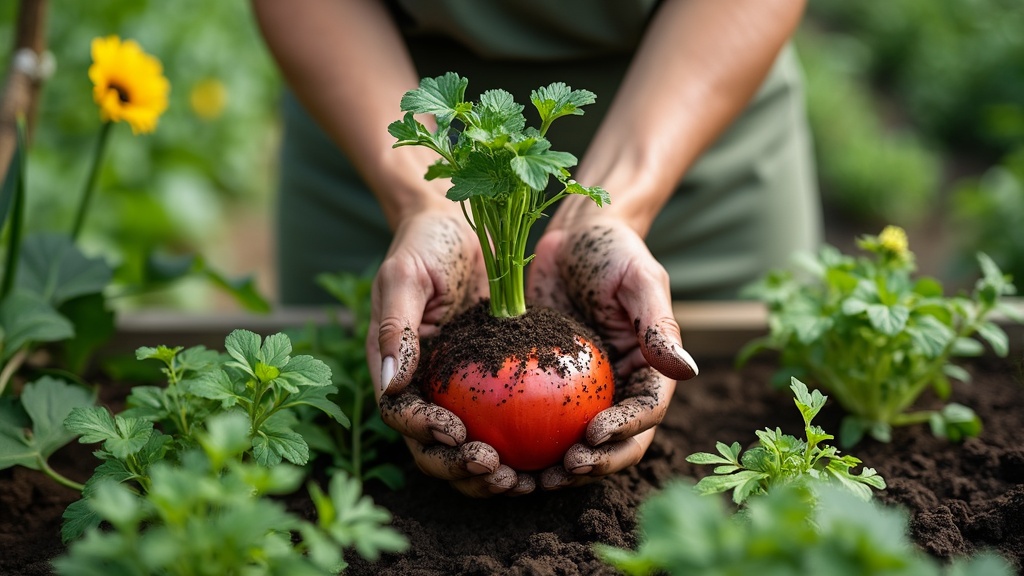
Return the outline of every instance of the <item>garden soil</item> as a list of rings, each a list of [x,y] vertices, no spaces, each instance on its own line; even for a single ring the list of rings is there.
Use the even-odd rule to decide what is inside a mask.
[[[352,564],[345,574],[421,576],[446,575],[554,575],[615,574],[595,557],[591,545],[599,542],[624,547],[635,546],[637,506],[667,482],[681,477],[698,478],[710,470],[684,462],[687,455],[700,451],[714,451],[715,441],[754,443],[756,429],[780,426],[784,432],[802,436],[802,421],[789,396],[768,386],[773,366],[765,360],[736,371],[727,361],[704,360],[700,376],[681,385],[648,453],[638,465],[582,488],[473,501],[460,495],[445,482],[426,477],[416,469],[406,451],[397,448],[387,455],[406,470],[406,486],[394,492],[375,482],[366,486],[367,492],[394,515],[394,526],[411,539],[410,551],[369,563],[348,552]],[[985,420],[982,436],[953,445],[933,437],[925,426],[897,430],[891,445],[868,440],[848,451],[879,471],[890,486],[876,498],[907,511],[911,538],[927,553],[943,560],[990,548],[1001,552],[1024,575],[1024,387],[1020,360],[982,360],[967,365],[975,380],[971,385],[955,386],[953,400],[970,406]],[[34,471],[18,468],[0,471],[0,575],[50,575],[49,560],[63,551],[59,536],[61,511],[77,496]],[[87,446],[74,444],[53,457],[54,466],[78,481],[85,481],[95,463]],[[815,421],[829,431],[837,431],[841,413],[831,401]]]

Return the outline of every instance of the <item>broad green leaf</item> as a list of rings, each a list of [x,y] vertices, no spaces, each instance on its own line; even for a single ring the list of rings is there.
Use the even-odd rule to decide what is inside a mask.
[[[260,350],[259,358],[266,364],[274,367],[281,368],[287,364],[292,350],[292,344],[288,336],[282,333],[276,333],[265,338],[264,342]]]
[[[82,537],[87,531],[99,527],[102,522],[102,518],[89,506],[88,500],[84,499],[79,499],[68,506],[62,514],[63,521],[61,527],[61,538],[63,543],[67,544]]]
[[[277,412],[265,421],[259,430],[254,431],[252,439],[253,454],[257,462],[264,466],[273,466],[279,464],[283,459],[300,466],[307,464],[309,457],[309,448],[302,436],[290,429],[294,419],[286,412]]]
[[[868,306],[867,310],[868,316],[872,326],[880,332],[888,336],[894,336],[900,333],[904,329],[909,318],[909,309],[901,305],[896,305],[888,306],[881,304],[873,304]]]
[[[481,94],[478,106],[474,108],[470,116],[473,120],[472,125],[467,127],[464,132],[465,136],[481,143],[493,149],[501,147],[508,142],[511,136],[521,133],[524,129],[526,122],[525,118],[522,114],[523,106],[516,103],[513,97],[509,92],[499,89],[493,89]]]
[[[533,190],[544,190],[547,186],[550,176],[560,174],[568,168],[576,165],[577,161],[576,157],[569,153],[550,150],[550,143],[544,139],[538,139],[528,148],[517,151],[517,155],[511,160],[511,167],[517,176]]]
[[[94,443],[103,442],[103,447],[117,458],[123,459],[142,450],[148,443],[153,432],[153,422],[134,417],[128,418],[119,415],[113,416],[104,407],[93,407],[91,408],[77,408],[72,410],[64,422],[68,429],[81,435],[80,443]]]
[[[309,355],[299,355],[291,358],[281,370],[276,382],[287,382],[299,388],[310,387],[322,387],[331,385],[332,372],[326,363]]]
[[[440,122],[448,123],[455,116],[471,109],[471,104],[464,101],[468,80],[453,72],[449,72],[444,75],[432,78],[423,78],[420,83],[419,88],[406,92],[401,99],[400,105],[402,112],[411,112],[417,114],[435,114]]]
[[[248,418],[242,411],[231,411],[213,416],[206,421],[206,432],[200,436],[200,443],[211,460],[214,468],[219,470],[227,460],[241,454],[253,444],[250,438],[250,423]]]
[[[511,164],[514,154],[503,150],[492,154],[480,152],[471,152],[465,166],[451,177],[452,186],[446,194],[447,198],[454,201],[464,201],[476,196],[501,199],[505,198],[514,193],[522,184],[521,180],[511,169]]]
[[[960,366],[950,363],[946,363],[942,369],[944,374],[950,377],[965,383],[971,381],[971,376],[969,372]]]
[[[188,380],[188,392],[198,397],[220,401],[225,408],[233,406],[242,398],[235,390],[235,385],[227,373],[221,370],[209,370],[201,373],[193,379]]]
[[[28,435],[23,428],[0,424],[0,469],[18,465],[38,469],[39,463],[75,438],[75,434],[64,427],[63,422],[73,410],[91,406],[95,400],[95,395],[81,386],[73,385],[52,377],[45,376],[24,386],[20,399],[27,421],[17,420],[30,427]],[[12,410],[9,406],[0,412],[0,416],[7,417]]]
[[[74,337],[61,342],[59,349],[64,366],[73,373],[83,373],[94,353],[111,339],[115,332],[115,313],[108,307],[106,297],[98,292],[67,300],[58,311],[74,325]]]
[[[703,465],[722,464],[733,465],[733,462],[721,456],[704,452],[692,454],[686,457],[686,461],[694,464]]]
[[[250,331],[242,329],[235,329],[227,337],[225,341],[225,347],[228,354],[237,361],[237,366],[249,374],[254,376],[253,369],[259,359],[261,344],[261,340],[260,336]]]
[[[980,356],[985,352],[983,345],[975,339],[965,337],[955,339],[951,351],[951,356],[960,356],[967,357]]]
[[[728,491],[740,486],[750,480],[760,480],[768,477],[766,473],[750,470],[744,470],[733,474],[722,476],[707,476],[703,478],[697,483],[695,487],[699,494],[714,494]]]
[[[100,257],[86,257],[67,235],[52,233],[41,233],[27,236],[22,247],[17,278],[18,286],[40,295],[52,306],[59,306],[70,299],[92,293],[101,293],[112,280],[112,268]]]
[[[919,316],[915,314],[913,321],[907,326],[906,330],[916,348],[928,358],[937,358],[944,354],[947,348],[956,336],[953,330],[932,316]]]
[[[74,325],[58,312],[39,295],[19,288],[11,294],[0,305],[0,325],[3,329],[3,359],[9,358],[18,350],[31,343],[54,342],[74,337]]]
[[[953,442],[960,442],[965,438],[978,436],[982,430],[982,421],[973,410],[968,407],[958,403],[949,403],[939,411],[933,413],[929,422],[933,434],[938,437],[945,438]]]

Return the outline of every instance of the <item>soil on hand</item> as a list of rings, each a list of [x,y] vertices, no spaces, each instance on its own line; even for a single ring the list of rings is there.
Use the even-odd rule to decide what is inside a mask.
[[[638,505],[668,480],[682,476],[698,478],[711,470],[686,463],[685,456],[697,451],[713,451],[716,440],[752,445],[757,429],[779,426],[787,433],[802,436],[802,422],[789,394],[768,385],[774,367],[765,361],[737,371],[728,363],[705,360],[699,377],[679,384],[674,402],[641,464],[585,487],[549,493],[540,492],[516,498],[466,499],[445,483],[419,473],[404,448],[397,446],[386,456],[404,468],[407,480],[403,489],[393,492],[374,482],[365,487],[374,500],[394,513],[394,526],[409,537],[412,547],[403,555],[388,555],[372,565],[350,551],[348,575],[552,575],[615,574],[591,552],[595,541],[624,547],[636,545],[636,513]],[[954,445],[933,437],[926,426],[897,429],[890,445],[868,440],[848,451],[879,471],[890,486],[876,498],[908,511],[912,539],[926,552],[943,559],[991,548],[1003,553],[1024,575],[1024,392],[1019,361],[982,360],[966,366],[975,378],[971,385],[954,386],[953,400],[974,408],[986,425],[980,437]],[[63,551],[59,537],[60,513],[77,496],[34,471],[12,468],[0,472],[0,575],[50,575],[48,560]],[[94,465],[89,447],[75,444],[56,455],[55,466],[76,480],[85,480]],[[815,422],[830,431],[837,431],[842,413],[831,399]]]

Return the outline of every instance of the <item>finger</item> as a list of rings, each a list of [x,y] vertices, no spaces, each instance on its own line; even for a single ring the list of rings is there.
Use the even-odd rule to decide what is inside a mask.
[[[517,481],[515,486],[505,494],[509,496],[518,496],[528,494],[532,492],[536,489],[536,481],[532,475],[524,473],[517,473]]]
[[[493,473],[468,477],[463,479],[458,479],[451,482],[452,486],[465,495],[474,498],[487,498],[495,495],[508,493],[516,487],[519,481],[519,474],[508,465],[500,465]]]
[[[576,475],[569,472],[561,466],[556,466],[544,470],[540,475],[539,484],[543,490],[549,491],[582,486],[599,480],[599,477],[587,475]]]
[[[687,380],[698,375],[698,367],[691,355],[683,348],[679,326],[674,317],[668,275],[662,267],[652,260],[653,266],[643,258],[635,263],[624,277],[616,296],[621,306],[632,320],[643,359],[651,366],[666,376],[678,380]],[[624,374],[639,366],[619,366]]]
[[[563,461],[564,469],[576,476],[585,475],[599,477],[614,473],[639,463],[653,440],[656,428],[649,428],[643,432],[620,441],[608,443],[598,447],[594,447],[581,443],[573,445],[567,452]]]
[[[379,399],[381,416],[384,423],[404,436],[425,444],[439,443],[449,446],[456,446],[466,441],[466,428],[460,419],[451,412],[437,405],[429,403],[417,395],[409,392],[403,394],[383,396]]]
[[[408,443],[415,462],[421,471],[430,476],[445,480],[457,480],[480,475],[489,475],[498,469],[500,464],[497,452],[487,444],[480,442],[470,442],[454,448],[444,445],[425,445],[410,439]]]
[[[431,287],[419,281],[426,276],[409,259],[389,258],[382,263],[377,273],[373,286],[371,323],[368,337],[376,346],[368,343],[368,361],[377,361],[379,378],[375,376],[375,392],[378,398],[385,393],[394,394],[404,389],[409,383],[419,361],[419,342],[418,333]]]
[[[659,373],[651,367],[646,367],[633,373],[618,395],[624,399],[599,413],[587,425],[586,440],[592,446],[598,446],[609,441],[613,442],[625,439],[658,425],[663,419],[671,401],[676,387],[676,381]]]

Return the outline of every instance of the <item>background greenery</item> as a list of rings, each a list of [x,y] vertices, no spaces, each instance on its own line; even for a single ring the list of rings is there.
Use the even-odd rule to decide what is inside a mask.
[[[808,102],[828,220],[828,241],[847,248],[858,233],[876,233],[888,222],[906,227],[923,270],[955,285],[966,285],[975,274],[974,253],[983,249],[1016,278],[1024,278],[1024,33],[1024,6],[1017,0],[812,0],[797,39],[808,82]],[[124,125],[116,129],[85,236],[86,245],[117,263],[122,279],[143,275],[144,254],[158,245],[179,253],[199,252],[228,273],[255,273],[260,290],[273,296],[273,257],[269,254],[280,78],[260,38],[246,1],[50,0],[48,42],[58,61],[57,73],[46,85],[30,160],[29,227],[67,229],[99,125],[87,75],[90,39],[110,33],[138,40],[145,50],[161,58],[172,87],[171,104],[154,135],[132,137]],[[231,306],[212,291],[194,285],[158,301],[191,308]],[[201,115],[190,101],[199,86],[220,86],[225,99],[222,111]],[[11,38],[16,1],[0,5],[0,38]],[[10,42],[0,42],[0,61],[8,62]]]

